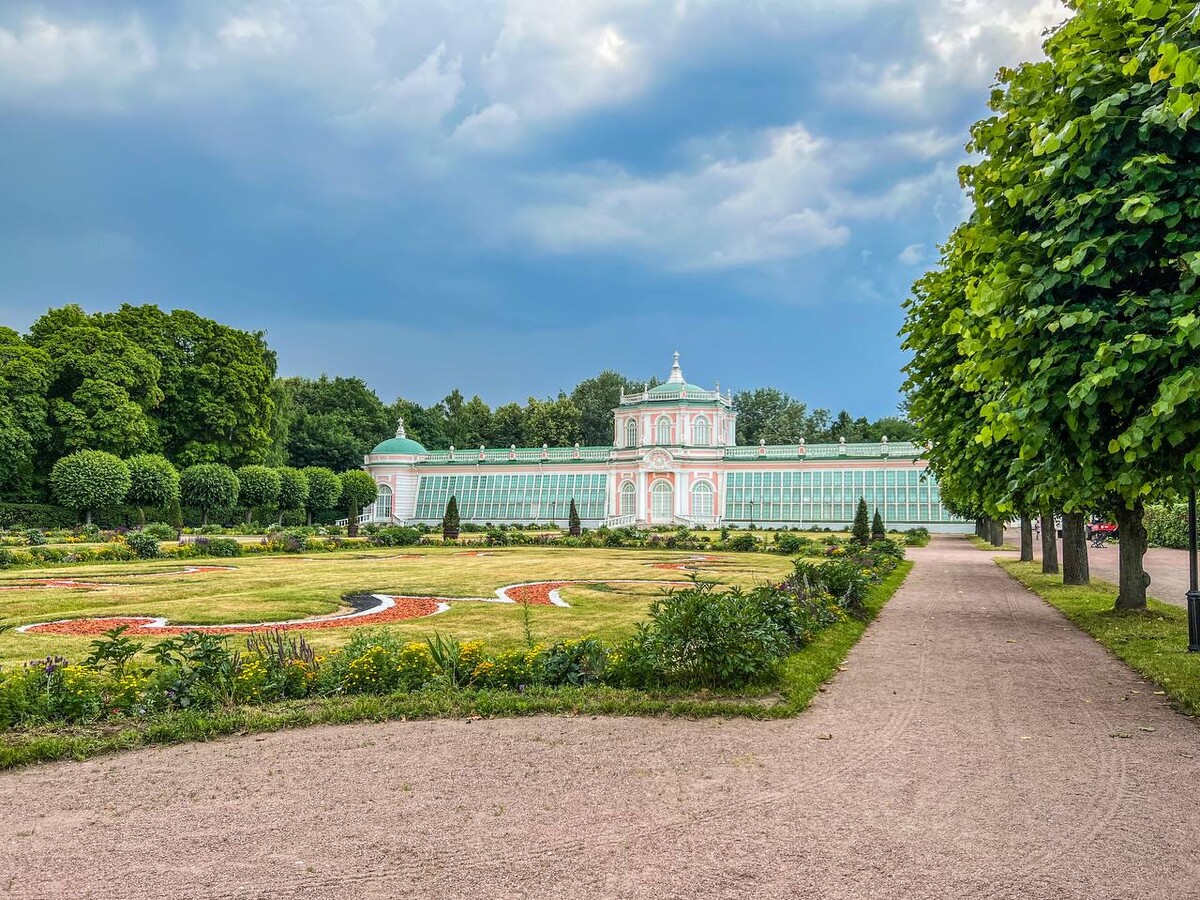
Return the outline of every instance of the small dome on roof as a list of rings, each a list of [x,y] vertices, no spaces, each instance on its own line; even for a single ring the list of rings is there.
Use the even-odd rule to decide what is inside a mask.
[[[678,397],[685,393],[692,394],[699,392],[705,392],[704,388],[685,382],[679,362],[679,353],[675,352],[671,371],[667,382],[654,387],[647,392],[648,396],[659,398],[669,398]]]
[[[403,424],[403,420],[399,418],[395,437],[386,440],[379,444],[371,451],[371,455],[422,455],[428,452],[418,441],[407,438]]]

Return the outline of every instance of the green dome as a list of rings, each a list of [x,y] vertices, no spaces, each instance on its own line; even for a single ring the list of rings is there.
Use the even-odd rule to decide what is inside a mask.
[[[685,392],[689,395],[694,395],[702,393],[712,393],[709,390],[693,384],[687,383],[676,383],[668,382],[657,386],[649,390],[648,395],[652,397],[678,397]]]
[[[408,438],[392,438],[382,442],[371,451],[371,455],[419,455],[426,454],[426,448],[416,441]]]
[[[418,441],[407,438],[404,428],[403,419],[398,419],[395,437],[386,440],[379,444],[371,451],[371,455],[422,455],[428,452]]]

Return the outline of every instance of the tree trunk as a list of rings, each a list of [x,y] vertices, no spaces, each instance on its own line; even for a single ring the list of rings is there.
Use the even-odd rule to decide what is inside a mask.
[[[1059,574],[1058,548],[1054,518],[1053,514],[1043,514],[1041,518],[1042,574]]]
[[[307,525],[311,527],[313,524],[313,514],[311,510],[307,510]]]
[[[1028,515],[1022,515],[1020,518],[1020,560],[1023,562],[1032,562],[1034,558],[1032,521]]]
[[[1063,584],[1068,585],[1089,585],[1090,576],[1084,513],[1079,512],[1063,514]]]
[[[1131,509],[1119,504],[1116,509],[1119,549],[1119,592],[1115,605],[1116,610],[1144,610],[1146,606],[1146,590],[1151,580],[1143,565],[1143,558],[1148,546],[1148,538],[1144,522],[1144,503],[1139,499]]]
[[[351,504],[349,508],[347,532],[347,536],[352,538],[357,537],[358,531],[358,522],[357,524],[358,513],[356,504]]]
[[[206,527],[208,524],[208,509],[203,507],[202,512],[202,527]]]
[[[245,521],[247,525],[251,524],[253,509],[252,507],[247,507]]]
[[[85,511],[85,525],[92,525],[92,511],[89,509]]]
[[[1004,522],[994,519],[990,519],[990,533],[989,538],[992,545],[998,548],[1003,547],[1004,541]]]
[[[981,539],[985,537],[985,527],[983,518],[977,518],[975,521],[975,536]]]

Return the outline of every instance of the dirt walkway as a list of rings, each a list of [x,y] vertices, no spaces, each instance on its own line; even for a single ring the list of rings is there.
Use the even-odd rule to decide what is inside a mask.
[[[964,539],[940,539],[921,552],[912,576],[849,658],[847,669],[806,715],[789,722],[562,719],[405,723],[315,729],[132,753],[81,764],[59,764],[0,775],[0,897],[561,898],[1179,898],[1200,896],[1200,818],[1193,795],[1200,778],[1200,727],[1167,709],[1145,684],[1044,604],[1015,585]]]

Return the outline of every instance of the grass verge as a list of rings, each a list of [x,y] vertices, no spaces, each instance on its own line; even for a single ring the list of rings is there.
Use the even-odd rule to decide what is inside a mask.
[[[904,581],[913,564],[906,560],[868,595],[864,619],[852,619],[823,630],[810,645],[786,659],[780,670],[780,681],[757,695],[713,692],[648,692],[599,686],[574,688],[534,688],[521,693],[495,690],[429,690],[380,696],[359,695],[166,714],[152,719],[90,726],[49,726],[19,730],[0,736],[0,769],[65,759],[82,760],[101,754],[151,745],[211,740],[222,735],[264,732],[306,726],[436,718],[509,717],[545,714],[630,716],[788,718],[805,709],[822,684],[833,678],[848,652]]]
[[[1007,543],[1000,547],[994,546],[991,542],[974,535],[968,535],[968,539],[976,549],[989,552],[1019,551],[1020,547]]]
[[[1200,658],[1187,652],[1187,618],[1185,609],[1149,599],[1146,611],[1117,611],[1113,607],[1118,588],[1112,584],[1094,579],[1090,586],[1064,586],[1059,576],[1043,575],[1037,563],[1023,563],[1013,560],[997,560],[998,565],[1036,594],[1064,614],[1075,624],[1136,671],[1157,684],[1181,711],[1191,714],[1200,714]]]

